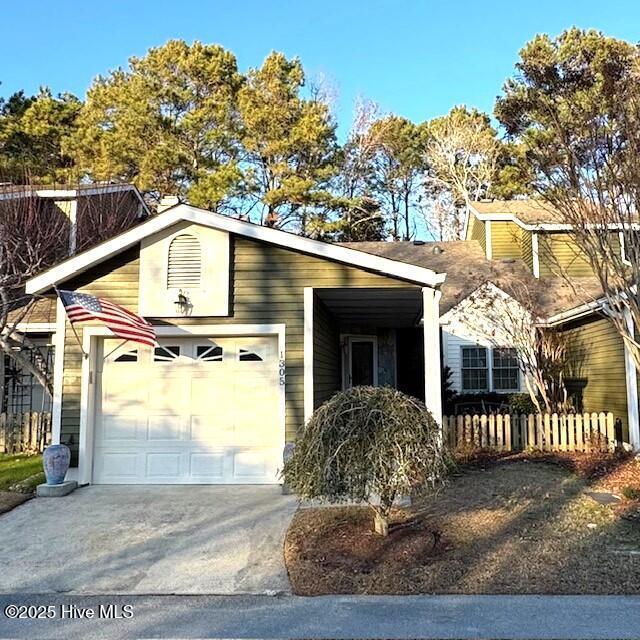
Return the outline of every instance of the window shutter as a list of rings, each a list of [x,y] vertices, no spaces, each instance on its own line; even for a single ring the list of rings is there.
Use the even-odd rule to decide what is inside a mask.
[[[189,234],[181,234],[172,240],[169,247],[168,262],[167,284],[168,288],[177,288],[200,287],[201,283],[201,251],[200,244],[197,238]]]

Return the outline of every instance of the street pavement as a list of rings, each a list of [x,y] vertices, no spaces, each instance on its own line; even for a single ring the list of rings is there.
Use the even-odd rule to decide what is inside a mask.
[[[170,596],[148,595],[115,596],[29,595],[22,593],[14,595],[0,594],[0,638],[111,640],[126,638],[411,638],[476,638],[543,639],[640,638],[640,597],[622,596],[331,596],[305,598],[286,595],[274,596]],[[51,615],[49,619],[8,619],[4,611],[13,614],[13,605],[26,608],[25,615]]]

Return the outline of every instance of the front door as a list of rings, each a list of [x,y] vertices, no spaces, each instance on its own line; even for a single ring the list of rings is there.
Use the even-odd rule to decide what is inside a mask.
[[[346,388],[363,385],[370,386],[377,386],[377,345],[375,337],[361,336],[350,336],[347,341],[348,347],[348,359]]]

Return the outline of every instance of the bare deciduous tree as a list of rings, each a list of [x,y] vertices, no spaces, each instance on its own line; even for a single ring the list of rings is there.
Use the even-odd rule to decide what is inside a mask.
[[[533,292],[524,284],[511,284],[511,295],[489,282],[480,287],[459,306],[459,317],[464,321],[466,328],[498,349],[511,348],[516,354],[524,383],[531,399],[539,412],[545,411],[549,413],[567,411],[568,401],[566,383],[567,375],[571,373],[570,360],[570,344],[567,336],[555,328],[543,326],[539,321]]]
[[[131,191],[115,191],[105,188],[101,193],[99,185],[92,195],[83,195],[81,190],[75,202],[76,210],[75,221],[73,225],[67,210],[49,198],[38,197],[34,186],[0,187],[0,351],[14,360],[20,369],[31,374],[46,391],[52,394],[52,372],[47,369],[47,359],[20,329],[22,323],[28,322],[38,301],[37,297],[25,295],[24,284],[30,278],[76,252],[86,249],[129,228],[138,222],[141,216],[140,203]],[[36,353],[35,359],[30,357],[29,352]]]
[[[462,106],[453,108],[448,115],[429,121],[424,127],[426,164],[428,168],[425,178],[425,186],[428,201],[423,213],[428,229],[435,231],[444,240],[462,239],[465,211],[470,202],[485,197],[496,174],[501,146],[486,114]]]

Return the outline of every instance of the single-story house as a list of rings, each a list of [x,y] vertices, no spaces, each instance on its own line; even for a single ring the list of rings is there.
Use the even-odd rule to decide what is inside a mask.
[[[54,286],[104,297],[145,317],[154,325],[160,346],[153,348],[116,339],[103,327],[90,324],[70,326],[60,300],[57,304],[55,342],[56,356],[54,368],[53,441],[68,443],[72,450],[72,473],[82,483],[277,483],[285,444],[293,441],[311,412],[337,390],[360,384],[389,384],[422,398],[437,420],[441,420],[439,301],[445,274],[430,268],[368,253],[349,246],[329,244],[179,204],[27,281],[27,293],[53,297]]]

